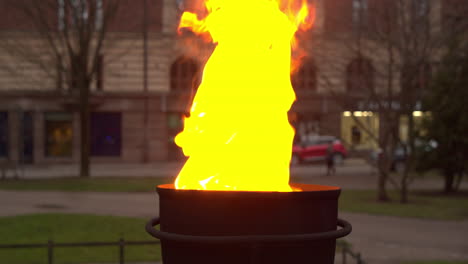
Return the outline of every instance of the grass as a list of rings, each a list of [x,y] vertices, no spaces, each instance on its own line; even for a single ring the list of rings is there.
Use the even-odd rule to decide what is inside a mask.
[[[340,210],[350,212],[403,217],[410,217],[443,220],[461,220],[468,219],[468,192],[461,192],[455,195],[447,196],[437,192],[424,191],[416,192],[412,192],[409,197],[411,203],[405,204],[398,203],[398,194],[395,192],[389,192],[393,202],[383,203],[376,201],[376,191],[368,190],[346,190],[342,192],[339,202],[339,206]]]
[[[154,240],[144,230],[145,220],[136,218],[103,216],[56,214],[39,214],[0,218],[0,244],[46,243],[50,238],[55,242],[113,242],[122,237],[126,240]],[[116,245],[112,247],[90,247],[58,248],[54,249],[54,263],[95,263],[118,262],[118,249]],[[47,262],[47,248],[39,249],[0,249],[0,255],[1,263],[18,264],[38,264]],[[131,262],[145,261],[154,262],[160,259],[160,245],[149,245],[147,246],[126,246],[125,251],[126,261]]]
[[[154,191],[156,185],[167,183],[172,183],[175,179],[168,177],[155,177],[151,178],[137,177],[109,177],[87,178],[77,178],[36,179],[8,180],[0,181],[0,189],[7,190],[49,191],[60,191],[83,192],[150,192]]]
[[[11,244],[22,244],[45,243],[50,239],[57,243],[88,242],[114,242],[122,237],[126,240],[140,241],[155,240],[144,231],[145,220],[137,218],[68,214],[35,214],[29,215],[0,218],[0,230],[1,240],[0,245]],[[88,247],[54,248],[54,263],[76,264],[81,263],[118,263],[118,249],[116,245],[109,247]],[[1,263],[18,264],[41,264],[47,262],[47,248],[39,249],[0,249],[0,255]],[[147,246],[125,246],[125,262],[155,262],[161,259],[159,245],[151,245]],[[337,253],[341,252],[343,246],[353,247],[347,241],[339,240],[337,244]]]

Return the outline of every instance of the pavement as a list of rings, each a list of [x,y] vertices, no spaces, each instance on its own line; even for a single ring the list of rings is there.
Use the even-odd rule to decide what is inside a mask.
[[[377,173],[376,169],[370,166],[363,159],[347,159],[343,165],[337,166],[337,171],[336,175],[327,177],[325,164],[308,164],[295,166],[291,168],[291,174],[293,182],[308,183],[326,185],[339,186],[343,189],[374,189],[377,185]],[[168,163],[136,164],[108,163],[102,163],[92,164],[91,169],[91,177],[172,177],[178,174],[184,163],[173,162]],[[54,165],[26,165],[22,167],[19,178],[28,179],[61,178],[66,177],[77,177],[79,169],[77,164],[56,164]],[[420,189],[440,189],[442,184],[440,179],[428,178],[415,179],[412,185]],[[462,188],[468,189],[468,181],[462,182]]]
[[[353,244],[354,251],[361,252],[366,262],[372,264],[397,264],[404,260],[449,260],[468,261],[468,221],[441,221],[421,219],[392,217],[339,212],[340,217],[351,222],[353,226],[353,232],[345,239]],[[0,191],[0,217],[25,214],[55,212],[60,213],[79,213],[149,218],[158,215],[159,210],[157,193],[116,193],[80,192]],[[320,184],[336,185],[346,189],[367,189],[375,187],[375,172],[363,162],[357,160],[348,162],[343,166],[338,168],[337,175],[329,177],[324,176],[325,172],[323,166],[301,166],[294,168],[292,172],[295,180]],[[163,170],[159,164],[133,166],[132,165],[94,165],[93,177],[110,176],[150,176],[154,177],[174,175],[178,170],[180,164],[168,164]],[[441,188],[441,181],[436,179],[426,179],[417,184],[418,188]],[[57,168],[48,168],[48,175],[65,175],[60,173],[71,169],[65,166]],[[25,178],[42,178],[40,174],[47,172],[36,170],[25,171]],[[465,182],[463,188],[467,187]]]

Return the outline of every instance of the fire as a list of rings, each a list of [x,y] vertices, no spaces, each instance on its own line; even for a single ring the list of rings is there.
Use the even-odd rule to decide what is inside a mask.
[[[291,63],[291,45],[294,45],[294,34],[299,29],[307,29],[313,23],[306,0],[301,2],[274,0],[205,0],[207,14],[202,20],[194,13],[185,12],[181,18],[179,29],[186,28],[218,44],[203,69],[202,81],[194,98],[189,116],[184,121],[184,129],[176,138],[176,143],[189,158],[177,177],[175,184],[178,189],[260,191],[291,191],[289,184],[289,166],[292,150],[292,143],[295,131],[289,123],[287,113],[296,98],[290,81]]]

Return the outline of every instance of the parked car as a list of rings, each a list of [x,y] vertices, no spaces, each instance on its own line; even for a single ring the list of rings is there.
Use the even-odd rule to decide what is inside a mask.
[[[396,172],[400,173],[404,171],[406,159],[404,147],[400,145],[395,148],[395,149],[393,154],[391,158],[391,165],[390,170]],[[378,160],[381,159],[382,154],[382,150],[380,149],[376,149],[378,150],[373,150],[370,154],[370,158],[373,164],[377,165]]]
[[[293,153],[291,161],[291,164],[294,165],[305,162],[320,161],[325,161],[327,156],[327,150],[330,143],[334,144],[333,145],[333,158],[336,165],[342,164],[344,160],[347,156],[347,151],[346,149],[340,140],[333,136],[316,136],[304,139],[303,139],[293,145]]]
[[[406,162],[407,155],[411,152],[408,146],[404,144],[398,144],[394,150],[393,154],[391,158],[391,165],[390,170],[396,172],[401,173],[405,170]],[[415,147],[417,152],[422,153],[424,152],[427,153],[437,148],[438,144],[436,141],[432,140],[426,141],[422,139],[416,138],[415,141]],[[371,152],[371,156],[370,157],[372,162],[376,165],[382,154],[382,149],[378,149]]]

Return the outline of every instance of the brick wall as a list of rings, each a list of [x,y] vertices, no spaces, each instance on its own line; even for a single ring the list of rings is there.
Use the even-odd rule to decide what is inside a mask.
[[[163,4],[163,0],[122,0],[117,11],[113,20],[110,25],[110,31],[121,32],[142,32],[144,23],[144,10],[146,9],[148,21],[148,30],[151,32],[160,32],[162,29]],[[145,7],[145,1],[147,4]]]

